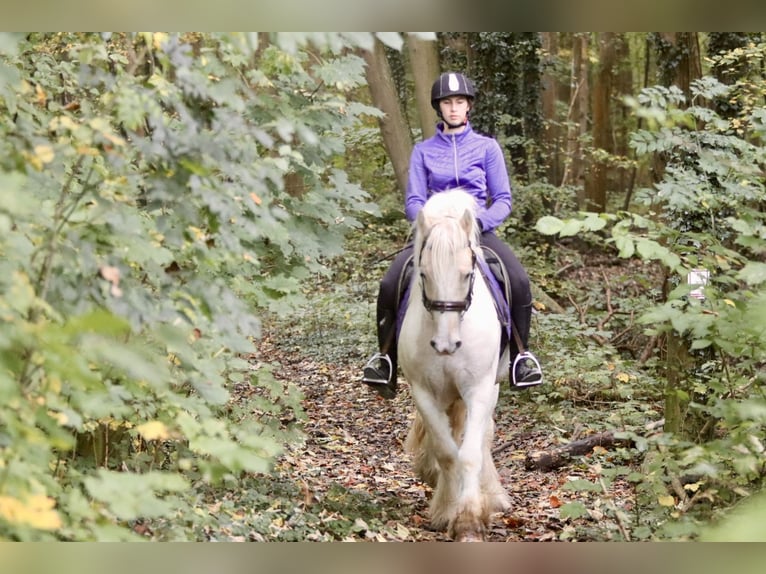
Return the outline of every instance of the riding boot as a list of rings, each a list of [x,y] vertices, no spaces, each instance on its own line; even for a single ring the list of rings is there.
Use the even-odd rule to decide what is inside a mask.
[[[514,308],[514,314],[513,321],[520,339],[524,348],[524,352],[519,352],[518,345],[512,336],[510,348],[511,352],[510,373],[511,388],[515,390],[541,384],[543,380],[541,366],[536,356],[528,350],[528,344],[531,321],[532,307],[531,303],[522,306],[518,309]]]
[[[396,338],[396,325],[393,313],[388,312],[383,314],[382,318],[378,323],[378,336],[380,352],[374,354],[368,361],[364,367],[362,381],[374,389],[378,394],[387,399],[393,399],[397,393],[397,379],[396,375],[397,367]]]

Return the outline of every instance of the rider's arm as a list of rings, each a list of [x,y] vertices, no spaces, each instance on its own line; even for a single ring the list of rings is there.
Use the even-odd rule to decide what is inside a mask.
[[[491,143],[487,146],[485,158],[485,169],[487,186],[490,202],[490,206],[479,213],[479,219],[484,230],[492,230],[499,226],[508,216],[511,212],[512,206],[512,194],[510,181],[502,151],[496,140],[491,140]]]
[[[426,202],[428,195],[427,173],[423,154],[420,148],[416,145],[411,155],[409,168],[407,188],[405,196],[405,214],[407,219],[411,222],[415,220],[417,214]]]

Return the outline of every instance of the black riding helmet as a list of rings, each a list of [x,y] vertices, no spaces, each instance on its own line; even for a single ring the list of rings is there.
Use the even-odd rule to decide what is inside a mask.
[[[474,84],[471,80],[461,73],[453,72],[445,72],[439,76],[432,86],[431,93],[431,102],[432,106],[438,113],[440,112],[439,101],[444,98],[459,95],[466,96],[472,100],[476,97],[476,93]]]

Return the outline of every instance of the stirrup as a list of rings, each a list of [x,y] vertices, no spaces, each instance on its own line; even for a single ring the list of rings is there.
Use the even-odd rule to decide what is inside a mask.
[[[392,377],[392,363],[387,354],[375,353],[365,365],[363,369],[363,375],[362,382],[373,385],[389,385]],[[376,374],[380,372],[376,365],[376,361],[384,361],[388,366],[389,378],[385,379],[380,376],[376,376],[372,374],[368,374],[368,372]]]
[[[531,353],[526,351],[517,355],[511,366],[511,378],[512,386],[519,389],[539,385],[543,383],[542,369],[538,359]],[[539,376],[529,381],[516,381],[516,367],[521,362],[526,362],[527,360],[531,361],[538,370]]]

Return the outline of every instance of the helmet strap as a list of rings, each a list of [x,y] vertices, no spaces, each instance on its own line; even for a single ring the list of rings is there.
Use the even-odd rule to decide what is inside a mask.
[[[443,116],[440,109],[437,111],[437,115],[449,129],[456,129],[464,126],[468,123],[470,112],[470,108],[466,114],[465,118],[462,123],[456,124],[452,124],[447,121]]]
[[[454,129],[462,127],[466,125],[467,123],[467,119],[462,122],[458,124],[452,124],[445,120],[443,120],[446,126],[447,125],[450,129]]]

